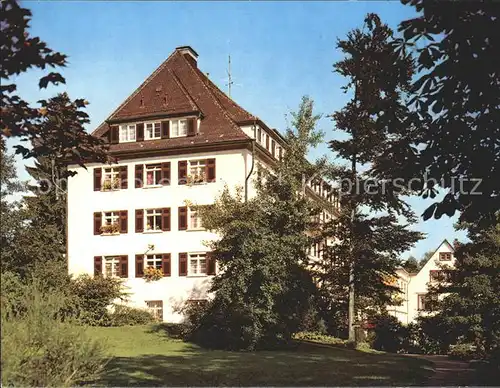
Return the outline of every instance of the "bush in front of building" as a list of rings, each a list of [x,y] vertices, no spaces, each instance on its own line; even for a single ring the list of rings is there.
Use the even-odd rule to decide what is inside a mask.
[[[151,324],[157,322],[153,315],[148,310],[124,305],[116,305],[113,312],[109,314],[109,322],[110,326],[125,326],[144,325]]]
[[[74,322],[71,316],[64,313],[66,307],[70,302],[68,295],[58,290],[44,288],[40,281],[35,280],[24,283],[18,282],[14,298],[9,298],[13,287],[6,288],[2,285],[1,334],[1,346],[2,386],[74,386],[81,383],[89,383],[96,380],[106,363],[103,346],[86,335],[85,330]],[[14,277],[2,276],[2,280],[9,278],[8,282],[10,286],[15,282]]]
[[[403,351],[404,345],[408,336],[407,328],[402,325],[397,318],[389,315],[380,315],[373,318],[374,326],[373,331],[371,336],[369,336],[371,343],[370,344],[374,349],[383,351],[392,352],[394,353]]]

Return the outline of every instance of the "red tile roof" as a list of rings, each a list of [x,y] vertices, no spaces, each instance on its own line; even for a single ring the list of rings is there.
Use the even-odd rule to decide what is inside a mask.
[[[249,140],[248,136],[240,129],[239,124],[260,120],[242,108],[226,95],[197,68],[196,63],[192,58],[187,58],[188,54],[183,54],[180,49],[176,49],[108,118],[92,133],[97,137],[107,137],[110,123],[139,121],[148,117],[165,117],[186,114],[196,114],[202,117],[198,135],[193,137],[151,140],[139,142],[115,144],[110,145],[110,151],[155,150],[197,144],[213,143],[238,140]]]

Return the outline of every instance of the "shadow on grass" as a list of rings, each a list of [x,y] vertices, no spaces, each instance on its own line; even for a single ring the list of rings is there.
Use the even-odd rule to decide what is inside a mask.
[[[111,386],[261,386],[267,385],[280,386],[320,386],[422,385],[433,372],[424,361],[390,355],[376,355],[364,353],[353,350],[324,348],[313,344],[300,343],[295,350],[246,352],[210,351],[188,344],[179,351],[163,354],[152,354],[133,357],[116,357],[110,361],[101,384]]]

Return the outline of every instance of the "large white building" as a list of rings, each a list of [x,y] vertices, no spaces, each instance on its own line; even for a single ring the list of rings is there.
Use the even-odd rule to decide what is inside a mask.
[[[190,202],[199,205],[211,204],[225,185],[231,188],[242,186],[249,197],[255,194],[253,180],[257,172],[257,164],[269,168],[286,152],[286,143],[279,133],[239,106],[214,85],[197,67],[197,54],[190,46],[178,47],[107,119],[92,133],[109,141],[111,154],[118,159],[114,165],[89,164],[86,169],[74,165],[69,168],[77,172],[68,182],[68,265],[70,274],[98,274],[123,278],[130,294],[130,303],[139,307],[147,307],[165,321],[177,321],[181,319],[178,309],[187,301],[206,300],[210,280],[217,270],[217,265],[209,256],[204,242],[217,237],[203,228],[198,214],[189,207]],[[308,187],[308,194],[338,205],[338,201],[328,183],[317,181]],[[147,281],[145,274],[151,268],[161,270],[161,280]],[[314,247],[313,254],[319,255],[320,247]]]
[[[397,278],[394,285],[398,286],[401,291],[399,298],[401,304],[389,307],[389,313],[397,318],[404,324],[408,324],[414,322],[419,315],[425,315],[430,313],[426,307],[426,303],[428,299],[428,286],[434,282],[442,280],[446,275],[446,270],[454,268],[455,264],[454,250],[451,244],[446,240],[444,240],[429,259],[417,273],[409,273],[404,269],[400,267],[397,271]]]

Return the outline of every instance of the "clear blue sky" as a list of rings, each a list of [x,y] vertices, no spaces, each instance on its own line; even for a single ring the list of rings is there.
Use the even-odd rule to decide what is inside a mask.
[[[36,85],[40,73],[32,72],[21,76],[18,81],[21,94],[31,102],[52,96],[56,92],[66,90],[72,98],[86,98],[90,103],[87,109],[91,119],[90,131],[99,124],[178,46],[191,45],[199,54],[199,67],[220,87],[226,91],[228,53],[232,60],[232,73],[234,81],[232,96],[242,106],[265,121],[270,126],[283,130],[287,125],[286,114],[297,107],[302,96],[306,94],[314,99],[317,112],[324,116],[319,123],[326,140],[334,138],[334,123],[325,116],[342,107],[347,99],[340,89],[345,80],[332,72],[332,64],[342,57],[335,47],[337,38],[343,38],[349,30],[362,25],[364,17],[368,12],[375,12],[395,30],[400,21],[415,15],[412,7],[401,5],[398,1],[380,2],[216,2],[30,2],[23,3],[33,11],[31,32],[46,41],[50,47],[69,55],[69,65],[62,72],[67,82],[66,86],[39,91]],[[425,252],[436,248],[443,239],[463,238],[463,234],[456,233],[453,228],[454,220],[445,216],[440,220],[421,222],[414,228],[429,234],[410,253],[420,258]],[[419,215],[432,202],[413,197],[410,202]],[[311,158],[330,153],[325,145],[312,152]],[[24,162],[19,162],[20,177],[27,177],[21,172]]]

